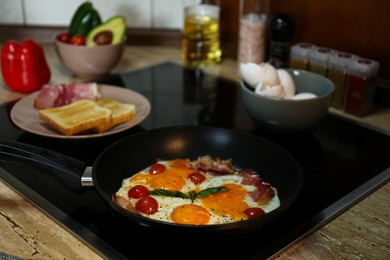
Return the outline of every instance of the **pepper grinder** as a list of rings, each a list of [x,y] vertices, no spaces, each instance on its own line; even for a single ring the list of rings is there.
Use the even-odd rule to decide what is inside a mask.
[[[286,68],[289,66],[290,48],[290,42],[292,38],[295,28],[295,23],[292,17],[286,14],[278,14],[273,16],[270,22],[269,28],[271,41],[270,46],[269,63],[278,68]]]

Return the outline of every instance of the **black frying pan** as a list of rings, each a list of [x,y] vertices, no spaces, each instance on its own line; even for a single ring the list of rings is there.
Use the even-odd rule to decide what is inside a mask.
[[[113,144],[100,153],[93,165],[92,170],[93,185],[97,192],[118,217],[147,230],[151,228],[155,231],[169,231],[169,234],[180,233],[192,234],[192,236],[208,234],[240,234],[257,230],[266,224],[288,208],[296,198],[301,188],[303,179],[301,169],[293,157],[279,146],[267,140],[248,133],[220,128],[196,126],[183,126],[179,127],[170,127],[151,130],[129,136]],[[203,155],[209,155],[226,159],[232,159],[234,164],[238,168],[250,167],[254,169],[266,180],[278,189],[281,205],[278,209],[259,217],[237,223],[198,226],[190,225],[173,224],[149,219],[126,210],[111,201],[111,197],[121,186],[122,180],[148,166],[158,158],[167,160],[178,158],[185,158],[194,159]],[[76,192],[81,192],[86,188],[82,183],[82,175],[87,173],[87,165],[83,162],[58,153],[22,143],[4,141],[0,142],[0,158],[8,160],[27,161],[41,166],[50,171],[63,183],[69,188]]]

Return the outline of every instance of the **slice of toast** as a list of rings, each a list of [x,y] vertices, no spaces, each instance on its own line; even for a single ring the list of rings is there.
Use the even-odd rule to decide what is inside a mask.
[[[110,129],[117,125],[130,120],[135,117],[136,113],[136,108],[134,104],[126,103],[122,103],[118,101],[110,99],[101,99],[96,101],[96,103],[100,106],[110,110],[112,113],[110,122],[105,124],[101,124],[95,128],[96,131],[100,133]]]
[[[81,132],[91,129],[100,125],[109,124],[111,119],[111,110],[98,105],[94,101],[88,100],[77,100],[68,105],[60,107],[51,108],[43,109],[39,110],[39,117],[46,122],[55,129],[60,132],[67,136],[74,135]]]

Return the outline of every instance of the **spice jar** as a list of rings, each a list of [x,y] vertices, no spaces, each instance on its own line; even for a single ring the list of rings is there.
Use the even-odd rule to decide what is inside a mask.
[[[324,76],[327,76],[328,72],[328,61],[330,57],[334,54],[334,50],[330,48],[322,47],[318,47],[316,48],[312,48],[309,53],[309,70],[316,73],[320,74]]]
[[[290,56],[290,62],[289,64],[290,68],[297,69],[308,70],[309,68],[309,54],[310,50],[311,50],[316,47],[316,46],[310,43],[309,43],[301,42],[303,43],[298,43],[294,45],[291,47]]]
[[[258,64],[265,61],[266,35],[267,10],[268,8],[268,0],[240,0],[239,42],[238,53],[238,58],[240,63],[249,63],[249,62]]]
[[[331,106],[338,108],[342,108],[344,103],[345,91],[349,65],[355,58],[354,54],[343,52],[338,52],[329,58],[328,78],[334,83],[335,87],[334,93],[332,99]]]
[[[364,58],[358,58],[349,65],[344,108],[344,111],[358,116],[363,116],[368,114],[372,110],[373,104],[373,98],[375,90],[375,81],[378,73],[379,67],[379,63],[373,60]]]

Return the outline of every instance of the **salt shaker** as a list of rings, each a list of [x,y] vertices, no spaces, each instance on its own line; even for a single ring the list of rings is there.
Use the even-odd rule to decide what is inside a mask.
[[[238,59],[240,63],[249,63],[249,62],[258,64],[265,61],[266,35],[266,29],[268,2],[268,0],[240,0],[239,43]]]

